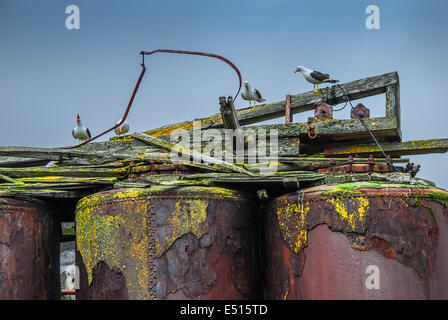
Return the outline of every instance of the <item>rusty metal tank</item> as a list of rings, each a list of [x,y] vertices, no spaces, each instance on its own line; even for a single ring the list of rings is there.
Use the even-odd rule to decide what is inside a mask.
[[[80,287],[77,291],[77,299],[251,299],[260,298],[262,294],[259,263],[257,223],[258,206],[254,198],[245,193],[214,187],[152,187],[141,189],[126,189],[107,191],[89,196],[79,201],[76,214],[77,252],[77,264],[80,270]]]
[[[0,299],[9,300],[60,299],[59,258],[60,225],[57,216],[52,211],[47,204],[41,201],[29,199],[25,200],[9,197],[0,197]]]
[[[266,205],[263,210],[266,231],[265,238],[266,253],[265,258],[265,298],[272,299],[448,299],[448,293],[448,192],[432,187],[420,188],[411,186],[365,182],[329,186],[319,186],[280,196]]]

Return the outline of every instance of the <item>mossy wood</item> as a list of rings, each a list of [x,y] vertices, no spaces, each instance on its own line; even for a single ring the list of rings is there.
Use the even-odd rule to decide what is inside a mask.
[[[131,135],[137,139],[141,140],[153,145],[172,151],[176,151],[181,153],[185,156],[193,157],[191,158],[196,159],[202,159],[204,162],[212,164],[217,165],[231,171],[242,173],[249,175],[254,175],[248,171],[230,163],[203,154],[186,148],[181,148],[173,144],[149,135],[141,133],[135,133]]]
[[[448,151],[448,139],[434,139],[430,140],[418,140],[403,142],[396,142],[382,143],[381,146],[384,151],[389,155],[393,156],[412,155],[435,153],[444,153]],[[325,148],[324,153],[326,157],[335,156],[358,155],[362,156],[371,154],[375,155],[379,155],[380,151],[377,145],[373,144],[369,144],[365,145],[356,145],[333,147],[329,147]]]

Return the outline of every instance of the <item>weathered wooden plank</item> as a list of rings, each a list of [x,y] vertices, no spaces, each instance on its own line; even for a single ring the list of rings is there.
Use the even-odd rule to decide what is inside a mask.
[[[64,182],[62,183],[29,183],[23,184],[19,186],[16,184],[0,184],[0,190],[10,190],[11,188],[15,190],[22,189],[26,190],[27,189],[31,189],[36,190],[41,189],[64,190],[68,190],[89,189],[96,188],[107,185],[113,185],[113,183],[103,183],[99,182],[91,183],[84,183]]]
[[[151,186],[151,184],[150,183],[140,182],[121,181],[120,181],[118,181],[114,184],[114,188],[116,189],[127,188],[143,188]]]
[[[131,136],[135,138],[146,142],[150,144],[169,150],[173,150],[177,152],[181,153],[186,156],[189,156],[195,159],[202,159],[204,162],[216,165],[235,172],[243,173],[249,175],[253,175],[253,173],[239,167],[230,163],[206,155],[186,148],[182,148],[178,146],[158,138],[150,136],[146,134],[140,133],[133,133]]]
[[[45,176],[41,177],[33,177],[14,179],[17,182],[28,183],[26,184],[33,183],[41,183],[45,184],[46,183],[51,184],[58,183],[62,184],[66,183],[89,184],[113,184],[117,181],[117,177],[78,177],[56,176]]]
[[[60,167],[43,168],[0,168],[0,173],[8,176],[12,178],[41,177],[48,176],[55,176],[78,177],[124,177],[128,175],[129,169],[128,167],[122,168],[114,168],[110,169],[98,168],[67,167],[59,168]]]
[[[7,182],[8,183],[16,184],[21,183],[18,180],[10,178],[10,177],[3,174],[0,174],[0,181],[2,180]]]
[[[0,156],[0,167],[26,167],[43,166],[45,165],[50,161],[46,160],[29,158],[13,157],[8,157]]]
[[[105,148],[105,144],[98,143],[96,144],[97,150],[89,151],[76,149],[74,150],[51,148],[19,147],[0,147],[0,156],[7,156],[9,161],[4,164],[0,163],[0,167],[28,167],[36,165],[45,165],[51,161],[58,161],[59,163],[79,166],[103,164],[134,157],[144,150],[130,150],[129,148],[118,153],[114,152],[121,150],[118,148]],[[15,157],[20,158],[18,162],[11,160]],[[23,157],[30,159],[26,161],[23,161]]]
[[[50,161],[55,160],[53,161],[61,160],[65,158],[69,159],[79,157],[90,158],[94,158],[98,157],[98,153],[91,153],[85,152],[81,150],[71,149],[43,148],[31,147],[20,147],[10,146],[8,147],[0,147],[0,156],[19,157],[24,157],[38,159],[42,159]]]
[[[448,151],[448,139],[434,139],[432,140],[417,140],[398,143],[398,142],[393,143],[387,142],[381,143],[381,146],[386,154],[393,156],[426,154],[433,153],[444,153]],[[371,154],[376,155],[380,155],[380,150],[376,144],[366,144],[368,145],[345,146],[333,147],[329,147],[324,150],[325,156],[329,157],[329,156],[358,155],[367,155]]]
[[[283,172],[297,171],[304,170],[313,170],[323,168],[327,168],[333,166],[330,162],[331,158],[294,158],[282,157],[278,159],[278,162],[264,163],[252,163],[246,164],[247,170],[254,172],[259,172],[261,168],[266,168],[268,165],[273,166],[277,166],[277,174],[281,174]],[[347,164],[347,158],[334,158],[334,165],[338,166]],[[409,159],[401,158],[392,158],[393,164],[404,163],[409,163]],[[386,166],[385,159],[383,158],[374,158],[374,164],[379,165]],[[368,158],[354,158],[353,163],[364,163],[362,164],[368,163]]]
[[[10,196],[29,197],[49,199],[79,199],[91,194],[92,190],[62,190],[40,189],[26,189],[18,188],[16,189],[12,188],[7,190],[0,190],[0,196]]]
[[[311,140],[315,143],[322,138],[330,139],[334,141],[356,139],[369,138],[370,135],[361,122],[357,119],[327,119],[313,122],[317,136],[316,140]],[[290,137],[300,137],[301,139],[310,141],[308,134],[308,129],[304,123],[287,123],[285,124],[280,124],[264,125],[243,127],[242,131],[250,130],[254,130],[257,135],[260,130],[264,130],[268,135],[272,130],[276,130],[279,138]],[[381,137],[393,140],[398,139],[397,124],[397,119],[389,117],[376,118],[364,119],[364,121],[377,138]]]
[[[398,84],[399,81],[397,72],[393,72],[348,82],[340,85],[344,89],[351,101],[387,92],[386,87],[390,85]],[[260,105],[248,108],[244,108],[236,110],[240,125],[247,125],[284,116],[286,107],[286,100],[283,101]],[[318,101],[322,98],[320,92],[310,91],[302,94],[291,95],[291,107],[290,112],[293,114],[308,111],[314,109],[314,103]],[[157,137],[171,134],[176,129],[193,130],[193,121],[186,121],[184,122],[168,125],[151,130],[145,132],[146,134]],[[222,119],[220,114],[214,114],[212,116],[195,120],[204,128],[213,127],[223,127]],[[339,87],[335,86],[328,90],[323,89],[330,99],[333,104],[345,102],[344,94]]]
[[[309,171],[299,171],[295,172],[286,172],[263,176],[248,176],[244,174],[234,173],[209,173],[199,174],[177,175],[170,175],[172,174],[149,176],[144,178],[148,183],[161,184],[189,184],[180,182],[181,181],[193,181],[193,184],[205,180],[207,185],[211,182],[212,184],[225,183],[233,183],[237,184],[244,183],[254,183],[258,184],[265,183],[279,183],[289,178],[293,178],[297,181],[314,181],[326,178],[324,174],[320,174]]]

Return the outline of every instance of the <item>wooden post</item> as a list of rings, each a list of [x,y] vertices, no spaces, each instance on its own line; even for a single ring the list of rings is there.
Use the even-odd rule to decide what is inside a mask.
[[[226,102],[225,97],[220,97],[219,100],[220,106],[220,110],[224,125],[225,128],[235,130],[240,128],[239,120],[238,120],[234,106],[232,96],[229,96]]]
[[[223,122],[225,129],[233,130],[231,137],[235,136],[235,144],[232,140],[233,150],[236,151],[238,147],[240,151],[244,149],[244,137],[242,133],[237,115],[234,107],[233,100],[232,96],[229,96],[226,102],[225,97],[220,97],[219,100],[220,106],[220,110]]]
[[[398,75],[397,76],[397,82],[393,84],[389,84],[386,88],[386,117],[395,117],[397,120],[397,130],[401,139],[401,126],[400,119],[401,121],[400,106],[400,88],[399,84]]]

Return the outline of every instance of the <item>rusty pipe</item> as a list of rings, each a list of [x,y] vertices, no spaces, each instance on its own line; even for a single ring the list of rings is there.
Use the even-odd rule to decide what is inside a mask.
[[[233,63],[227,59],[219,55],[208,53],[201,52],[180,50],[162,49],[158,49],[151,51],[141,51],[140,53],[142,56],[142,60],[141,67],[142,65],[142,70],[135,87],[132,95],[125,112],[121,120],[116,125],[109,129],[101,133],[94,137],[74,146],[66,147],[62,149],[74,149],[86,144],[96,139],[113,130],[123,124],[126,119],[131,107],[137,91],[140,85],[142,79],[145,73],[146,69],[144,62],[144,56],[153,54],[158,52],[167,53],[171,53],[186,54],[206,56],[216,58],[221,60],[225,62],[231,66],[236,72],[238,76],[239,80],[239,88],[235,97],[236,99],[241,89],[242,83],[242,79],[241,74],[237,67]]]
[[[121,120],[115,125],[111,128],[101,133],[94,137],[82,142],[82,143],[75,145],[76,146],[65,147],[62,149],[72,149],[77,148],[90,142],[96,139],[113,130],[121,125],[126,119],[131,107],[137,91],[140,85],[142,79],[146,71],[146,68],[144,64],[144,58],[143,61],[141,65],[142,66],[142,70],[138,79],[131,97],[127,107],[125,111],[124,115]]]
[[[219,59],[223,61],[232,67],[237,74],[239,79],[239,88],[235,96],[235,100],[237,98],[242,86],[242,77],[240,72],[238,69],[232,62],[225,58],[219,55],[215,54],[202,52],[194,51],[177,50],[167,49],[155,49],[157,50],[149,51],[141,51],[140,54],[145,55],[149,55],[160,52],[163,53],[171,53],[186,54],[195,55],[206,56]]]

